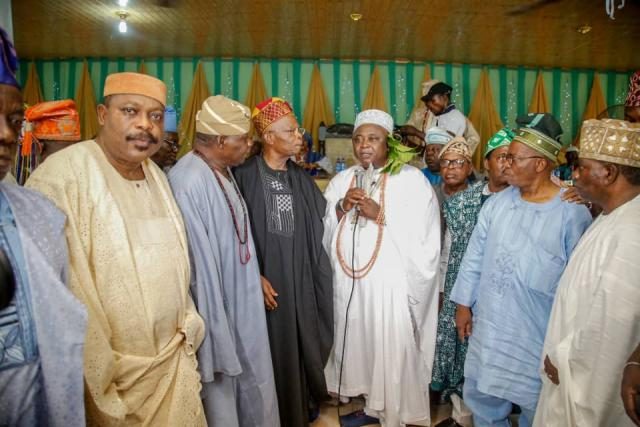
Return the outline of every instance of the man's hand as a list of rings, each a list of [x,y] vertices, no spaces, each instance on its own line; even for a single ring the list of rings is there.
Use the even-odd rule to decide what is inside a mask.
[[[278,305],[275,299],[278,295],[273,288],[270,282],[264,277],[260,275],[261,284],[266,308],[270,311],[276,309]]]
[[[621,395],[626,413],[637,426],[640,426],[640,417],[638,414],[640,410],[638,406],[638,398],[640,395],[640,366],[636,365],[629,365],[624,369],[621,387]]]
[[[377,202],[376,202],[370,198],[366,197],[358,203],[358,208],[360,211],[360,216],[365,218],[370,219],[375,221],[377,219],[380,212],[380,207]]]
[[[460,341],[464,342],[465,338],[469,337],[472,333],[472,313],[470,307],[465,306],[458,304],[456,311],[456,325]]]
[[[549,355],[546,355],[544,361],[544,370],[547,376],[553,384],[558,385],[559,385],[559,377],[557,368],[553,365],[548,356]]]
[[[343,199],[342,206],[346,212],[350,211],[353,207],[360,203],[360,202],[366,198],[366,194],[364,190],[359,188],[349,188]]]
[[[582,198],[575,187],[567,187],[565,191],[561,195],[561,199],[570,203],[581,204],[588,204],[589,202]]]
[[[418,130],[418,129],[411,125],[404,125],[399,128],[400,133],[404,136],[412,136],[420,138],[424,138],[424,134]]]

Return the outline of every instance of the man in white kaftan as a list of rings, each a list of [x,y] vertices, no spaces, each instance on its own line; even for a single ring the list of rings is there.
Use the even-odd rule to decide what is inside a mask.
[[[357,116],[354,133],[354,150],[362,165],[368,168],[364,176],[364,195],[357,208],[349,207],[351,194],[356,194],[354,174],[362,172],[362,166],[355,166],[333,177],[325,193],[327,204],[324,245],[331,259],[334,277],[335,341],[325,372],[329,391],[346,396],[366,395],[366,415],[379,418],[382,425],[397,426],[408,424],[430,425],[430,412],[428,391],[434,355],[438,300],[437,270],[439,261],[440,223],[437,199],[428,182],[417,168],[400,164],[395,174],[382,172],[388,160],[386,144],[399,144],[388,139],[394,125],[389,115],[378,110],[366,110]],[[367,218],[366,203],[379,207],[377,219]],[[353,265],[357,271],[353,275],[352,258],[355,225],[355,257]],[[358,208],[361,212],[358,226],[352,223]],[[372,262],[370,271],[364,267]]]
[[[543,384],[534,424],[541,427],[589,426],[632,426],[634,422],[626,415],[620,396],[620,382],[625,361],[640,339],[640,264],[638,260],[640,248],[640,125],[616,120],[590,120],[583,123],[579,164],[573,176],[581,196],[601,206],[604,211],[581,238],[561,278],[551,314],[543,351]]]

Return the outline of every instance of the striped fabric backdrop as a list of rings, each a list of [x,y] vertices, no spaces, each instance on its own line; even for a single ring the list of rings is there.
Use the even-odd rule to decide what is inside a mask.
[[[400,124],[405,122],[414,105],[426,67],[430,68],[431,77],[447,82],[454,88],[452,100],[466,114],[470,111],[483,65],[428,63],[408,63],[334,60],[299,60],[202,58],[203,64],[211,93],[224,95],[243,101],[247,93],[253,64],[258,60],[269,95],[277,95],[290,101],[300,119],[306,100],[314,62],[319,63],[325,89],[334,111],[337,122],[352,123],[361,106],[374,65],[378,65],[386,99],[393,117]],[[542,69],[550,110],[561,121],[568,142],[576,134],[590,91],[595,70]],[[513,125],[516,116],[527,111],[538,70],[524,67],[487,66],[497,110],[504,124]],[[168,85],[168,102],[181,111],[189,94],[196,65],[201,57],[144,59],[149,73],[163,80]],[[35,60],[45,99],[50,100],[74,98],[82,69],[82,59]],[[111,73],[121,71],[138,71],[141,59],[119,58],[90,58],[88,61],[96,98],[101,99],[105,77]],[[623,103],[626,95],[628,80],[631,72],[599,71],[603,92],[608,105]],[[27,79],[28,61],[22,61],[19,72],[22,83]]]

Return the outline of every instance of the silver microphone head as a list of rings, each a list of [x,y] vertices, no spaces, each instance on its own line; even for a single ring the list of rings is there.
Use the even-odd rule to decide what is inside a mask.
[[[354,175],[355,173],[355,178],[356,188],[363,189],[364,189],[364,178],[365,170],[360,167],[355,170]]]

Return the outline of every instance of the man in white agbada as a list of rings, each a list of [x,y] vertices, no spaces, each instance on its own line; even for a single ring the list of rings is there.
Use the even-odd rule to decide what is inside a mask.
[[[605,119],[584,121],[581,133],[581,146],[578,166],[573,175],[577,189],[582,197],[602,207],[603,211],[579,241],[561,278],[551,314],[543,351],[543,386],[533,425],[543,427],[633,426],[633,421],[626,415],[620,396],[620,386],[624,364],[640,339],[640,265],[638,255],[640,251],[640,125],[617,120]]]
[[[407,149],[392,137],[393,119],[387,113],[377,110],[367,110],[358,114],[354,128],[353,141],[354,152],[360,164],[342,172],[332,179],[325,193],[326,205],[324,245],[332,261],[334,293],[335,342],[325,372],[329,391],[344,396],[364,395],[366,399],[364,413],[348,414],[349,425],[363,425],[372,421],[370,417],[378,417],[382,426],[430,425],[430,412],[428,391],[434,355],[438,300],[437,276],[440,242],[440,221],[437,198],[419,169],[402,164],[401,152]],[[361,188],[357,188],[356,174],[363,174]],[[358,225],[353,223],[359,215]]]

